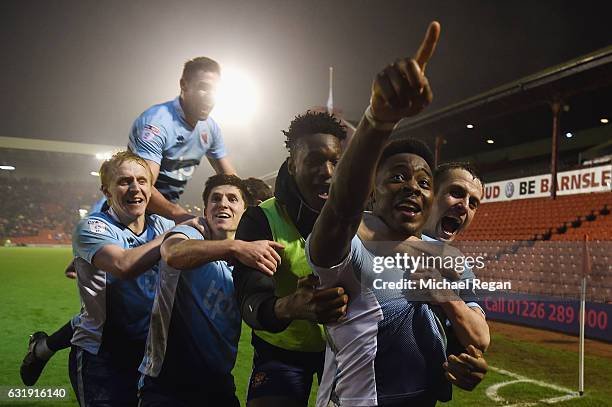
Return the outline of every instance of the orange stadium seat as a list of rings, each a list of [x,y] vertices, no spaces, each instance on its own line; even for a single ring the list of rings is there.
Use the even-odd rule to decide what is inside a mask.
[[[578,298],[584,267],[584,234],[590,237],[589,247],[591,260],[590,274],[587,280],[588,300],[601,302],[612,301],[612,217],[609,212],[612,207],[612,192],[597,193],[562,196],[553,201],[549,198],[539,198],[505,202],[486,203],[481,205],[471,226],[461,237],[461,249],[466,253],[484,255],[487,260],[485,269],[479,271],[478,277],[487,280],[512,280],[513,291],[527,294],[574,298]]]

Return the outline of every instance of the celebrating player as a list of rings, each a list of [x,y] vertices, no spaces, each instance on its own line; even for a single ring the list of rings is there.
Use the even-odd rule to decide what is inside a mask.
[[[217,174],[234,174],[235,172],[228,158],[219,126],[209,115],[215,105],[215,96],[221,73],[219,63],[207,57],[197,57],[185,63],[180,83],[181,94],[172,101],[150,107],[135,120],[130,134],[128,147],[131,151],[145,159],[152,170],[155,185],[148,210],[178,222],[193,217],[176,203],[201,160],[205,155]]]
[[[252,373],[247,397],[249,406],[303,406],[307,404],[314,373],[320,378],[323,370],[325,342],[323,329],[319,322],[335,321],[343,315],[348,300],[342,288],[336,287],[314,291],[317,281],[312,276],[304,254],[304,243],[327,197],[333,171],[341,153],[341,142],[346,136],[345,129],[333,116],[323,112],[308,112],[293,119],[285,134],[289,157],[279,170],[274,197],[246,211],[239,225],[236,238],[249,241],[273,240],[286,246],[280,254],[282,261],[273,277],[267,276],[243,263],[235,264],[234,281],[242,316],[246,323],[254,329],[252,343],[255,351]]]
[[[469,227],[477,211],[484,193],[482,181],[473,168],[467,163],[447,163],[437,166],[434,175],[434,187],[435,195],[431,213],[423,229],[423,240],[436,240],[444,242],[453,242],[458,235]],[[486,361],[481,350],[469,343],[470,335],[463,331],[466,325],[456,324],[458,330],[454,329],[455,324],[451,324],[454,335],[449,335],[448,347],[451,354],[444,366],[448,380],[454,384],[466,390],[472,390],[484,377],[488,369]],[[483,309],[475,302],[452,301],[452,306],[457,307],[459,312],[463,312],[463,317],[476,318],[475,316],[465,312],[465,307],[469,307],[479,319],[484,313]],[[474,278],[474,272],[469,269],[464,271],[462,279]],[[489,342],[487,330],[483,330],[485,343]],[[456,319],[460,314],[454,313],[449,314]]]
[[[435,405],[437,400],[448,400],[451,396],[450,384],[444,377],[443,365],[446,359],[444,330],[431,305],[423,302],[412,302],[403,290],[376,290],[372,288],[374,255],[367,246],[376,241],[406,241],[420,236],[433,202],[432,154],[424,144],[410,139],[386,144],[391,131],[399,119],[417,114],[432,101],[432,92],[424,73],[425,67],[435,48],[440,32],[439,24],[435,22],[430,25],[423,42],[414,59],[400,59],[379,73],[373,83],[370,104],[337,170],[328,201],[323,208],[307,244],[307,254],[323,288],[338,285],[344,286],[351,298],[345,321],[327,325],[330,347],[337,363],[337,374],[327,374],[320,388],[317,405],[326,405],[330,399],[342,405]],[[483,318],[460,322],[470,326],[466,331],[472,334],[471,343],[484,347],[482,329],[486,322]],[[372,190],[373,184],[373,213],[361,215]],[[453,307],[441,300],[440,305],[445,313],[456,312]],[[394,275],[403,276],[403,270],[392,270]]]
[[[254,177],[250,177],[243,180],[246,186],[248,192],[249,198],[249,206],[256,206],[268,199],[273,197],[273,192],[269,185],[262,180]]]
[[[138,365],[142,359],[158,275],[157,266],[160,256],[160,246],[165,232],[173,226],[172,222],[157,215],[147,215],[146,210],[151,194],[153,176],[147,163],[141,158],[130,152],[120,152],[103,164],[100,170],[102,189],[109,203],[109,208],[104,212],[90,215],[80,221],[73,237],[73,248],[77,256],[76,263],[77,277],[82,307],[72,340],[73,345],[70,355],[70,378],[81,406],[100,405],[137,405]]]
[[[177,203],[200,160],[206,156],[217,173],[234,174],[234,170],[226,154],[224,143],[219,126],[209,115],[214,106],[216,89],[220,78],[220,65],[215,61],[206,57],[197,57],[185,63],[180,81],[180,95],[173,100],[149,108],[137,118],[133,124],[128,143],[129,150],[146,160],[151,170],[154,185],[150,202],[147,210],[173,220],[178,223],[194,217]],[[30,386],[35,384],[49,359],[55,352],[69,347],[74,325],[78,320],[78,316],[49,336],[40,330],[30,336],[28,352],[21,365],[20,372],[23,383]],[[90,213],[99,212],[106,208],[104,198],[94,204]],[[76,276],[73,262],[64,270],[67,277],[72,278]],[[45,352],[32,353],[35,347],[49,350]]]
[[[204,402],[221,406],[238,406],[233,378],[231,374],[236,358],[241,321],[232,280],[232,268],[226,261],[240,261],[271,276],[280,262],[280,257],[275,250],[282,250],[283,245],[270,241],[245,242],[233,239],[241,217],[246,208],[247,189],[243,181],[232,175],[215,175],[208,179],[203,195],[205,205],[204,214],[211,231],[212,239],[207,239],[195,228],[181,224],[173,229],[161,247],[162,258],[171,268],[162,263],[159,286],[151,320],[151,327],[141,371],[144,375],[140,392],[141,406],[200,406]]]

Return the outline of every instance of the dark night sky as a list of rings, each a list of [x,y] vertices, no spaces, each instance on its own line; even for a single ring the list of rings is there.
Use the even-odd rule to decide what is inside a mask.
[[[335,66],[335,106],[343,108],[348,118],[357,119],[368,102],[370,81],[378,70],[398,56],[413,54],[430,20],[437,19],[442,25],[441,41],[427,71],[435,93],[434,110],[505,83],[603,47],[612,44],[612,27],[609,10],[602,9],[607,2],[569,1],[282,1],[107,1],[35,1],[13,0],[0,2],[1,70],[0,105],[3,123],[1,136],[50,139],[125,146],[132,120],[148,106],[171,99],[178,93],[178,81],[184,60],[201,54],[217,59],[224,67],[233,66],[247,72],[258,84],[261,95],[255,118],[249,128],[234,128],[231,123],[222,123],[228,148],[240,175],[261,175],[277,169],[284,156],[282,130],[296,113],[326,102],[328,66]]]

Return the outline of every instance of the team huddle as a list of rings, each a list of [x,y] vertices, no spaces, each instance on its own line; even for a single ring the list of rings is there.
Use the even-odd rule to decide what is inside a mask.
[[[254,354],[246,401],[248,406],[307,406],[315,373],[319,383],[316,406],[432,406],[452,398],[452,385],[471,391],[483,378],[488,368],[483,355],[491,341],[484,313],[473,295],[449,290],[429,293],[429,301],[416,300],[403,290],[373,290],[373,259],[380,241],[444,247],[469,226],[484,194],[483,183],[468,163],[446,163],[436,167],[428,145],[414,139],[390,139],[396,122],[421,112],[434,97],[424,71],[438,41],[440,26],[433,22],[414,58],[402,58],[384,68],[373,81],[370,104],[350,141],[342,122],[329,113],[308,111],[295,117],[284,134],[289,157],[280,166],[273,193],[260,179],[239,179],[228,157],[219,126],[210,116],[221,71],[217,62],[202,56],[185,63],[177,99],[149,108],[133,123],[127,150],[116,154],[99,169],[103,198],[78,225],[73,235],[74,260],[67,270],[76,274],[82,310],[55,333],[34,332],[20,372],[25,385],[34,385],[54,352],[70,347],[69,373],[80,406],[239,406],[233,372],[243,320],[251,328]],[[207,179],[202,196],[204,209],[201,218],[192,215],[177,203],[201,158],[206,157],[217,174]],[[417,270],[413,278],[474,279],[472,270],[453,275],[443,270]]]

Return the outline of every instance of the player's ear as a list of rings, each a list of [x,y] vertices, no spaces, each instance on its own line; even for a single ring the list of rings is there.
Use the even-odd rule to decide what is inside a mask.
[[[106,186],[102,185],[100,188],[101,191],[107,199],[107,200],[111,201],[110,200],[112,196],[110,192]]]
[[[182,76],[179,82],[181,91],[186,91],[187,89],[187,85],[185,80]]]
[[[295,162],[291,156],[290,155],[287,159],[287,167],[288,171],[291,176],[295,176],[295,171],[296,173],[295,166]]]

